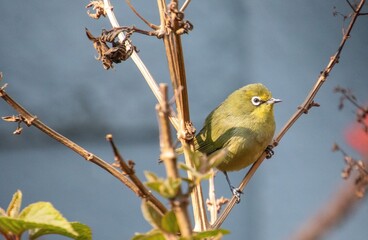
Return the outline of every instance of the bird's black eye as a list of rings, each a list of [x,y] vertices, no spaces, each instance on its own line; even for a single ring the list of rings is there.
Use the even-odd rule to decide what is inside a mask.
[[[254,97],[252,97],[251,101],[253,105],[257,106],[261,104],[262,102],[260,98],[261,97],[256,96]]]

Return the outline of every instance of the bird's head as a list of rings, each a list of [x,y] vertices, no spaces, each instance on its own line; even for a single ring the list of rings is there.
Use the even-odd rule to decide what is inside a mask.
[[[273,98],[271,92],[263,85],[259,83],[254,84],[250,84],[243,87],[236,91],[232,94],[228,98],[230,105],[234,110],[242,115],[252,115],[256,117],[267,117],[268,115],[273,113],[273,105],[282,101],[279,99]]]

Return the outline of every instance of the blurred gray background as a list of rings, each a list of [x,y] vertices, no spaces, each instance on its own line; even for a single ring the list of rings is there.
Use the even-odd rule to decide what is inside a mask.
[[[40,1],[0,1],[0,70],[4,75],[2,83],[8,83],[7,92],[21,104],[51,127],[107,161],[113,162],[113,155],[105,137],[108,132],[113,134],[124,157],[135,161],[137,174],[143,178],[143,170],[149,170],[164,174],[163,167],[156,163],[159,155],[158,132],[154,96],[131,60],[118,65],[113,70],[105,71],[100,62],[95,60],[96,53],[83,31],[86,26],[96,36],[102,28],[110,29],[108,19],[93,20],[87,16],[85,6],[89,1]],[[343,17],[333,17],[333,7],[345,15],[351,11],[344,0],[222,1],[193,1],[186,9],[186,18],[193,23],[195,30],[183,36],[191,114],[194,125],[200,129],[206,115],[234,90],[249,83],[262,82],[272,91],[274,96],[284,101],[275,108],[278,131],[301,103],[340,42],[342,35]],[[316,98],[321,105],[302,117],[282,140],[272,160],[265,161],[250,183],[242,199],[223,226],[233,232],[224,239],[285,239],[323,205],[343,183],[340,174],[344,166],[340,154],[331,152],[332,143],[337,142],[354,157],[361,157],[344,143],[344,129],[354,121],[354,108],[349,105],[341,112],[337,107],[340,96],[332,92],[337,85],[350,88],[363,104],[367,102],[368,72],[368,17],[360,17],[337,65]],[[123,185],[101,169],[91,164],[34,128],[25,128],[21,136],[13,136],[16,125],[0,121],[0,206],[5,209],[16,189],[22,189],[24,197],[23,207],[35,201],[50,201],[68,220],[84,222],[93,228],[94,239],[128,239],[136,232],[146,232],[150,227],[141,216],[139,199]],[[169,82],[167,67],[162,41],[136,34],[132,38],[142,58],[157,82]],[[354,212],[323,239],[367,239],[368,203],[365,198]],[[147,28],[129,9],[124,1],[111,1],[121,25],[135,25],[142,28]],[[134,0],[133,3],[141,14],[154,23],[158,23],[156,1]],[[219,174],[216,180],[218,196],[230,196],[223,175]],[[0,115],[4,116],[16,113],[4,102],[0,100]],[[233,183],[238,183],[246,172],[231,173]],[[54,236],[46,239],[60,239]]]

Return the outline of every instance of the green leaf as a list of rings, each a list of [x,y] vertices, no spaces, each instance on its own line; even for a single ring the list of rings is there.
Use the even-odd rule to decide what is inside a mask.
[[[152,182],[157,181],[160,179],[155,173],[147,171],[144,172],[144,173],[146,177],[148,182]]]
[[[54,229],[46,228],[41,229],[37,229],[33,231],[30,232],[30,240],[34,240],[41,236],[49,234],[57,234],[65,236],[71,238],[79,240],[91,240],[92,238],[92,234],[91,230],[87,225],[77,222],[73,222],[69,223],[71,224],[73,228],[78,234],[78,236],[73,235],[68,232],[54,231]]]
[[[71,224],[63,217],[59,211],[55,209],[51,203],[47,202],[38,202],[29,205],[23,209],[19,216],[19,218],[29,223],[46,224],[49,228],[62,229],[74,235],[79,235],[73,228]]]
[[[149,232],[143,234],[139,233],[138,233],[131,239],[134,240],[166,240],[166,239],[161,231],[157,229],[154,229]]]
[[[158,209],[152,203],[147,201],[143,199],[141,207],[144,218],[155,228],[161,228],[162,215]]]
[[[186,171],[193,171],[194,169],[182,162],[179,162],[178,164],[178,168]]]
[[[181,181],[182,182],[180,178],[175,178],[177,179],[171,178],[169,178],[164,181],[164,184],[160,190],[161,190],[161,195],[167,198],[174,198],[177,194],[181,185]]]
[[[181,179],[179,178],[175,178],[177,179],[171,178],[165,179],[157,177],[154,173],[146,171],[145,173],[147,180],[146,185],[151,189],[155,191],[165,198],[173,198],[176,196],[181,185]]]
[[[17,218],[5,217],[0,217],[0,228],[1,232],[10,232],[18,236],[20,236],[24,231],[30,230],[30,239],[34,239],[39,236],[46,234],[58,234],[66,236],[75,239],[91,239],[90,231],[87,226],[84,226],[78,223],[72,224],[67,221],[52,205],[51,203],[45,202],[37,202],[28,206],[21,212]],[[76,229],[72,228],[76,225]],[[81,233],[84,235],[79,235]]]
[[[12,217],[17,217],[19,214],[21,206],[22,200],[22,192],[19,190],[17,190],[14,194],[12,199],[10,203],[9,204],[6,214],[7,216]]]
[[[176,217],[173,211],[168,211],[162,218],[161,223],[162,229],[166,232],[174,234],[176,234],[179,232],[179,228]]]
[[[222,236],[230,233],[230,231],[223,229],[217,229],[215,230],[210,230],[198,233],[193,236],[193,240],[200,240],[209,238],[213,239],[211,238],[217,239],[221,239]]]

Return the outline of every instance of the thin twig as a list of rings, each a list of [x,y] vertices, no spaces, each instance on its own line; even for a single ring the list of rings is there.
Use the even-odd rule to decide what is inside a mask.
[[[329,62],[318,78],[315,84],[307,96],[305,100],[284,126],[280,132],[274,140],[273,147],[276,147],[286,133],[302,115],[307,113],[314,106],[316,106],[314,99],[319,90],[328,77],[333,68],[338,62],[340,55],[345,44],[348,39],[349,39],[351,31],[358,16],[366,0],[361,0],[361,1],[355,10],[350,22],[349,26],[342,39],[338,48],[337,52],[331,57]],[[240,190],[243,190],[265,158],[267,154],[263,153],[260,157],[252,166],[243,179],[239,187]],[[231,211],[235,204],[236,198],[233,196],[230,202],[226,207],[223,212],[215,223],[211,227],[212,229],[216,229],[220,227]]]
[[[140,189],[134,184],[125,176],[107,162],[95,155],[89,152],[74,142],[65,137],[52,129],[39,120],[37,117],[30,113],[24,108],[14,100],[6,93],[4,88],[0,88],[0,97],[5,101],[18,112],[21,117],[23,122],[28,126],[34,126],[49,136],[72,150],[81,156],[85,159],[97,165],[108,172],[124,184],[135,193],[142,198],[146,198],[161,210],[163,213],[167,211],[165,207],[152,195],[147,195],[140,191]]]
[[[160,17],[160,24],[161,28],[165,33],[163,37],[166,53],[169,69],[170,77],[175,94],[174,93],[179,124],[179,128],[177,128],[178,136],[184,150],[185,162],[187,165],[193,167],[190,150],[193,149],[192,140],[194,136],[194,132],[192,131],[189,112],[189,106],[185,71],[184,58],[180,35],[176,34],[178,29],[180,28],[179,18],[178,1],[173,0],[166,6],[165,0],[157,0]],[[193,189],[191,195],[193,210],[195,224],[194,231],[202,231],[207,230],[209,224],[208,223],[201,185],[197,184]],[[191,179],[193,178],[190,172],[188,172],[188,178]]]
[[[111,174],[122,182],[133,191],[138,195],[142,195],[141,194],[135,185],[131,183],[128,179],[113,167],[109,164],[95,155],[89,152],[75,143],[53,130],[43,123],[34,115],[30,113],[7,94],[2,87],[0,90],[0,97],[5,101],[18,112],[22,119],[24,123],[28,126],[34,126],[54,139],[61,143],[75,152],[87,160],[96,164]]]
[[[217,212],[218,214],[216,203],[215,187],[214,180],[216,172],[213,168],[211,171],[211,176],[209,180],[209,200],[210,208],[209,206],[210,218],[210,224],[213,224],[217,218]]]
[[[181,13],[182,11],[183,13],[188,6],[191,1],[192,0],[186,0],[180,9]]]
[[[170,108],[168,102],[168,89],[166,84],[160,84],[160,90],[163,97],[163,103],[157,105],[157,110],[159,118],[160,128],[160,143],[161,153],[160,157],[163,161],[166,169],[167,177],[172,179],[174,181],[180,178],[178,170],[175,151],[172,143],[171,136],[170,123],[169,125]],[[189,215],[187,210],[188,204],[187,197],[182,194],[182,190],[180,186],[177,193],[175,198],[169,199],[173,210],[176,216],[180,231],[181,235],[186,238],[192,236],[192,230]]]
[[[126,174],[129,178],[140,191],[142,194],[143,198],[148,199],[159,209],[162,214],[165,214],[167,211],[166,207],[156,198],[151,193],[136,175],[134,169],[134,164],[127,164],[122,157],[113,140],[113,138],[111,134],[107,134],[106,138],[110,143],[114,153],[115,162],[125,175]]]
[[[149,86],[159,103],[163,101],[158,85],[149,71],[138,55],[136,51],[133,51],[131,57],[134,62],[138,68]],[[113,9],[109,0],[104,0],[104,6],[108,17],[111,24],[114,28],[119,28],[120,26],[118,22],[112,9]],[[178,120],[174,117],[170,116],[170,120],[174,127],[178,130],[179,126]],[[122,32],[118,36],[119,40],[122,41],[126,38]]]
[[[151,23],[145,19],[145,18],[141,16],[131,3],[131,1],[130,0],[126,0],[126,2],[130,8],[136,15],[139,18],[148,26],[155,30],[158,30],[159,28],[160,27],[156,25]]]

